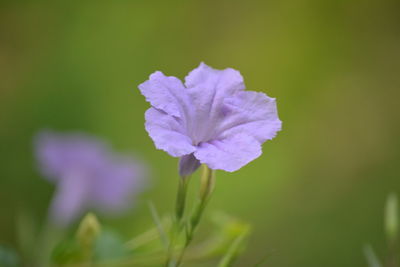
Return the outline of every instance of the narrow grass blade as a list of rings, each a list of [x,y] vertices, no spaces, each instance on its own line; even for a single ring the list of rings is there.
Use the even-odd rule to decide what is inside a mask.
[[[168,249],[169,243],[169,241],[167,235],[161,222],[160,218],[156,209],[153,203],[151,202],[148,203],[152,218],[156,226],[160,236],[161,241],[165,249]]]
[[[366,245],[364,248],[364,253],[369,267],[382,267],[382,265],[379,260],[374,251],[371,245]]]

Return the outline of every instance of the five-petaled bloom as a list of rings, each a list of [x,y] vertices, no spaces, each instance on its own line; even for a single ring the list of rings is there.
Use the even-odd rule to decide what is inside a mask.
[[[127,156],[118,155],[112,152],[106,143],[85,134],[79,133],[59,134],[51,132],[42,132],[36,137],[35,144],[36,155],[42,174],[49,180],[57,184],[57,191],[50,208],[50,218],[59,225],[67,225],[85,212],[92,210],[109,214],[119,213],[130,206],[130,198],[142,189],[143,166]]]
[[[261,155],[261,144],[267,140],[272,139],[281,128],[281,122],[278,117],[275,100],[262,93],[251,91],[245,91],[245,86],[241,74],[236,70],[229,68],[222,70],[216,70],[203,63],[186,76],[184,85],[177,77],[167,76],[158,71],[152,74],[148,80],[138,86],[145,99],[153,106],[145,113],[146,123],[146,129],[158,149],[164,150],[172,156],[180,158],[180,176],[188,176],[199,167],[200,163],[206,164],[210,169],[220,169],[231,172],[235,171]]]

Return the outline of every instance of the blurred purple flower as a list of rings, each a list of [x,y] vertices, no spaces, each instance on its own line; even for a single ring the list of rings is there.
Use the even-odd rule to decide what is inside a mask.
[[[123,211],[129,207],[131,197],[143,189],[143,180],[144,170],[143,166],[128,157],[116,154],[103,142],[85,134],[79,133],[62,134],[50,132],[42,132],[37,137],[35,141],[36,156],[38,160],[42,174],[49,180],[57,185],[57,190],[50,209],[50,216],[57,224],[66,225],[87,211],[92,210],[109,214],[115,214]]]
[[[175,77],[169,77],[158,71],[152,74],[148,80],[138,86],[145,99],[153,106],[146,113],[146,129],[158,148],[168,152],[171,156],[180,157],[180,172],[182,176],[188,175],[195,171],[202,162],[212,169],[220,169],[231,172],[235,171],[261,155],[261,144],[267,140],[272,139],[281,128],[281,122],[278,117],[275,100],[262,93],[251,91],[245,91],[245,86],[241,74],[236,70],[229,68],[222,70],[216,70],[201,62],[199,67],[190,72],[185,79],[185,84]]]

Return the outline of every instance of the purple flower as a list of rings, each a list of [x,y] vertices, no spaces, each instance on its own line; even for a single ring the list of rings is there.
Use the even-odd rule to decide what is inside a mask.
[[[262,93],[251,91],[245,91],[245,86],[241,74],[236,70],[229,68],[222,70],[216,70],[201,62],[199,67],[190,72],[185,79],[185,84],[175,77],[167,76],[158,71],[152,74],[149,79],[138,86],[141,92],[152,106],[145,114],[146,122],[146,129],[158,149],[164,150],[172,156],[181,157],[180,164],[180,175],[185,176],[191,174],[202,163],[213,169],[220,169],[231,172],[239,169],[262,154],[261,145],[267,140],[272,139],[281,128],[281,122],[278,117],[275,100]]]
[[[50,209],[50,215],[53,221],[61,225],[66,225],[87,211],[92,210],[109,214],[114,214],[122,211],[129,207],[130,197],[142,189],[143,167],[128,157],[113,153],[105,143],[90,136],[81,133],[59,134],[48,132],[42,132],[37,136],[35,144],[36,154],[42,174],[49,180],[57,185],[57,190]]]

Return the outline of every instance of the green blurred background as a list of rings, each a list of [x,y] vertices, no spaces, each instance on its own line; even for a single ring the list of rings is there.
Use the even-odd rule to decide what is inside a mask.
[[[156,149],[144,129],[144,112],[149,106],[136,88],[155,70],[182,78],[202,61],[216,68],[232,67],[241,71],[248,89],[262,91],[277,99],[283,129],[275,140],[265,143],[263,156],[235,173],[218,172],[216,191],[208,212],[221,210],[251,222],[255,228],[248,248],[237,266],[249,266],[268,254],[268,266],[366,266],[362,252],[363,244],[371,242],[380,254],[384,256],[383,207],[388,192],[400,192],[400,113],[400,1],[373,0],[235,1],[222,0],[182,1],[13,1],[1,0],[0,7],[0,242],[13,246],[16,242],[15,221],[19,209],[28,210],[39,225],[44,217],[54,188],[38,175],[32,153],[32,136],[44,127],[59,130],[83,130],[107,139],[120,151],[133,151],[151,166],[151,186],[125,218],[101,220],[105,223],[119,227],[121,233],[128,236],[146,229],[152,223],[146,202],[151,199],[162,213],[170,211],[173,205],[177,180],[176,173],[177,160]]]

